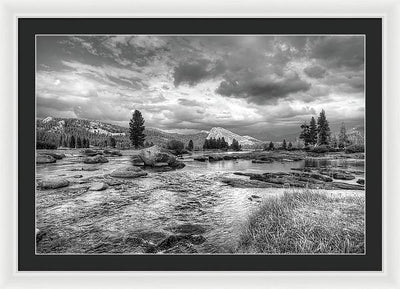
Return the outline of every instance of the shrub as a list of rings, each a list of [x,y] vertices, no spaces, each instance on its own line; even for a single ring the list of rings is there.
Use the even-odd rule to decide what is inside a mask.
[[[354,144],[352,145],[351,145],[347,147],[346,146],[345,152],[348,153],[357,153],[364,152],[364,148],[365,149],[363,144]]]
[[[332,150],[331,149],[329,146],[325,145],[321,145],[319,146],[318,146],[312,149],[312,152],[317,153],[326,153]]]
[[[182,153],[184,149],[184,145],[181,141],[175,140],[170,140],[167,144],[167,148],[172,151],[172,153],[177,155],[178,154],[182,154]]]
[[[37,141],[36,145],[36,149],[57,149],[57,146],[53,143],[42,141]]]

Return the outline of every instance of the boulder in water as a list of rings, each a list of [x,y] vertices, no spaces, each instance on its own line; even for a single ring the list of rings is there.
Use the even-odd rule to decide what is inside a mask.
[[[104,153],[98,150],[88,149],[86,149],[81,152],[87,156],[92,156],[101,155]]]
[[[86,157],[83,162],[89,164],[106,163],[108,162],[108,159],[101,155],[95,155],[97,156],[90,157]]]
[[[145,148],[139,151],[139,156],[140,158],[146,166],[150,166],[155,167],[157,163],[167,163],[169,167],[174,168],[181,168],[185,166],[182,162],[179,162],[175,156],[160,147],[155,145],[156,146],[148,147],[150,148]]]
[[[123,178],[135,178],[148,175],[146,174],[148,173],[139,168],[135,167],[124,167],[126,168],[121,168],[114,171],[111,174],[112,177]]]
[[[223,156],[219,155],[210,155],[208,159],[209,159],[209,162],[220,161],[224,159]]]
[[[69,185],[69,181],[64,179],[57,179],[53,180],[44,180],[39,182],[38,184],[41,189],[55,189],[65,187]]]
[[[47,152],[43,154],[48,155],[56,159],[57,160],[63,159],[65,156],[65,154],[61,153],[49,152]]]
[[[338,172],[334,172],[332,175],[334,179],[345,180],[351,180],[355,179],[355,176],[354,176],[350,174]]]
[[[358,184],[363,185],[365,184],[365,180],[363,179],[358,179],[357,182]]]
[[[101,191],[107,189],[108,185],[102,182],[96,182],[94,183],[93,183],[89,189],[89,190],[94,191]]]
[[[199,157],[194,157],[194,161],[204,162],[209,159],[207,158],[209,157],[202,156],[197,156]]]
[[[49,155],[37,155],[36,158],[36,163],[39,164],[55,163],[56,161],[57,160],[53,157]]]

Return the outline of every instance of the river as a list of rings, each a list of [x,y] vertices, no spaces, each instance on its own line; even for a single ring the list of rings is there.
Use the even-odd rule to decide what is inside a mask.
[[[124,245],[118,245],[130,235],[146,236],[150,242],[159,242],[161,238],[173,233],[191,233],[202,234],[206,241],[195,248],[200,253],[230,253],[238,241],[242,227],[253,210],[257,209],[263,201],[267,201],[269,197],[282,194],[285,189],[233,188],[219,181],[223,177],[232,177],[234,172],[283,172],[306,166],[322,166],[331,165],[352,169],[363,170],[364,167],[351,160],[306,160],[290,162],[279,162],[256,164],[248,160],[227,160],[212,162],[197,162],[190,158],[183,159],[186,165],[183,169],[166,172],[149,172],[148,176],[127,181],[121,186],[111,186],[102,191],[87,191],[91,182],[100,180],[117,168],[131,165],[132,151],[122,151],[123,157],[109,157],[109,163],[86,165],[82,163],[82,158],[78,150],[67,150],[65,158],[54,163],[37,165],[36,170],[37,179],[67,178],[72,183],[67,190],[37,190],[36,195],[37,228],[48,233],[47,246],[38,246],[37,253],[63,253],[70,254],[93,253],[141,253],[135,249],[131,250]],[[348,191],[329,191],[330,194],[359,194],[360,192]],[[100,250],[102,242],[109,244],[108,249]],[[89,167],[97,169],[92,171],[80,170]],[[50,240],[60,239],[56,245]],[[117,245],[112,246],[113,240],[118,240]]]

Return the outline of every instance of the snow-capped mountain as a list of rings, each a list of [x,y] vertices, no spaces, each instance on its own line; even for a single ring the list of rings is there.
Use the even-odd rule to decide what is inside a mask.
[[[219,127],[215,127],[210,130],[210,131],[207,137],[207,139],[214,138],[218,139],[223,137],[228,144],[232,144],[233,139],[236,139],[239,143],[240,145],[245,146],[250,146],[261,143],[261,141],[253,137],[249,136],[242,136],[234,133],[226,129]]]
[[[37,127],[40,129],[44,129],[49,132],[58,133],[63,133],[68,132],[68,129],[72,128],[86,131],[89,133],[108,136],[126,136],[127,129],[122,127],[98,121],[94,121],[81,119],[67,119],[59,118],[47,117],[37,122]]]

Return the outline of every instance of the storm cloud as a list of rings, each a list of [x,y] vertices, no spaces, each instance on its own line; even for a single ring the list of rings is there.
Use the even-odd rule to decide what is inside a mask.
[[[319,79],[325,77],[326,71],[326,69],[325,69],[320,66],[310,66],[305,68],[304,67],[304,71],[307,75],[308,76],[313,78],[317,78]]]
[[[317,114],[321,109],[325,110],[330,121],[363,122],[365,85],[364,64],[364,36],[297,36],[252,35],[242,36],[161,36],[131,35],[93,36],[78,35],[74,36],[37,36],[37,64],[36,83],[37,117],[72,117],[98,120],[127,126],[133,109],[141,110],[148,126],[171,131],[182,130],[207,130],[214,126],[220,126],[250,135],[260,135],[264,131],[285,132],[298,130],[298,124]]]

